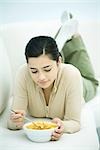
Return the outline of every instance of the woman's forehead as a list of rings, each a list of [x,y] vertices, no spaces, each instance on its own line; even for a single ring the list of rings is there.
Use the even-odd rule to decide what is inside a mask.
[[[29,67],[39,68],[37,67],[42,68],[43,68],[47,66],[51,66],[57,61],[55,61],[51,59],[46,55],[42,55],[38,57],[30,57],[28,60]]]

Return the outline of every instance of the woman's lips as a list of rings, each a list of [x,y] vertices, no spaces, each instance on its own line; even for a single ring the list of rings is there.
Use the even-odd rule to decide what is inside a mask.
[[[37,83],[41,84],[45,84],[49,81],[40,81]]]

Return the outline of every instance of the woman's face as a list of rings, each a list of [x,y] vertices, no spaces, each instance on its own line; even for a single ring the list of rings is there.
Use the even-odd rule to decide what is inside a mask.
[[[34,82],[40,87],[44,89],[45,89],[52,85],[55,79],[57,78],[58,68],[60,62],[57,63],[56,61],[52,60],[47,56],[49,55],[42,55],[38,57],[31,57],[28,59],[28,63],[29,71]]]

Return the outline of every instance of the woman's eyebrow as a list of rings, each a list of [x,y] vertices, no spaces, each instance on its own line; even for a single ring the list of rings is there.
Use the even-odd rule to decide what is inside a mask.
[[[48,66],[44,66],[43,69],[53,66],[51,65],[46,65]]]
[[[41,68],[45,69],[51,67],[52,67],[52,65],[48,65]],[[38,68],[30,67],[30,69],[36,69]]]
[[[30,67],[30,69],[35,69],[37,68]]]

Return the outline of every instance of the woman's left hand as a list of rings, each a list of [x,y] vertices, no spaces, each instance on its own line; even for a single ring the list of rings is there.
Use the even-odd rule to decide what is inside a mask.
[[[61,119],[57,118],[54,118],[52,121],[52,122],[57,124],[58,128],[56,129],[52,135],[51,141],[52,140],[59,140],[63,133],[64,129],[64,127]]]

